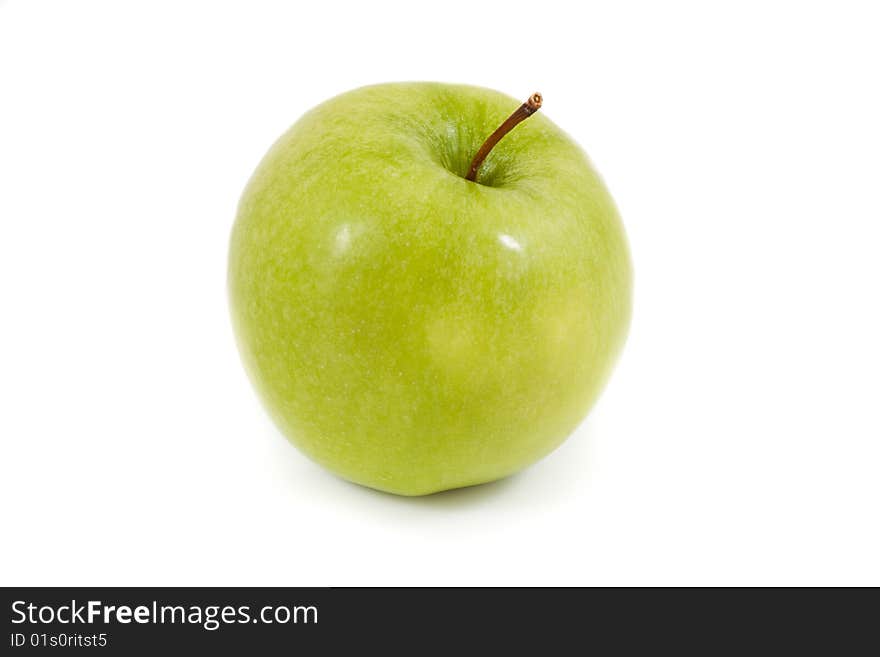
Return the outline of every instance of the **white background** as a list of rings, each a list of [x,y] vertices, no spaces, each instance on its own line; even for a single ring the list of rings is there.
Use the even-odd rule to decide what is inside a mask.
[[[641,3],[509,2],[52,2],[11,0],[0,4],[0,579],[5,585],[722,584],[880,584],[880,377],[880,19],[872,2]],[[544,112],[586,147],[618,201],[631,241],[636,271],[636,305],[630,341],[610,385],[586,423],[553,455],[508,481],[419,499],[396,498],[342,482],[309,462],[284,440],[262,411],[240,365],[228,318],[225,285],[226,247],[239,193],[265,150],[303,111],[331,96],[359,85],[412,78],[486,85],[523,98],[537,88],[545,94]]]

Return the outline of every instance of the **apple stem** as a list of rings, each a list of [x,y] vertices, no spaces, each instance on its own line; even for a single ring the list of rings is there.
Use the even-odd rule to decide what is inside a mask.
[[[540,93],[535,92],[502,123],[485,141],[477,152],[472,161],[466,179],[472,182],[476,182],[478,172],[485,158],[498,142],[516,126],[536,112],[541,108],[543,100]]]

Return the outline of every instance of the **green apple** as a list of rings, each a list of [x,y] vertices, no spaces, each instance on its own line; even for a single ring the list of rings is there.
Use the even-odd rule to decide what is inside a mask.
[[[419,495],[496,480],[518,471],[556,449],[582,421],[602,389],[626,338],[631,312],[632,271],[626,236],[612,199],[581,148],[540,112],[511,132],[486,156],[475,182],[466,178],[476,152],[519,102],[506,95],[479,87],[434,83],[400,83],[371,86],[345,93],[309,111],[273,145],[243,192],[231,238],[228,278],[232,319],[243,361],[263,403],[284,434],[310,458],[349,481],[401,495]]]

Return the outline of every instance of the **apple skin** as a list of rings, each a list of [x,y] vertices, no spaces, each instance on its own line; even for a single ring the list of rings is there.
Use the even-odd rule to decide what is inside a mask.
[[[486,138],[521,102],[486,88],[438,83],[395,83],[365,87],[340,95],[309,111],[272,146],[243,192],[231,238],[228,279],[232,320],[244,364],[264,404],[283,433],[306,455],[347,480],[394,494],[419,495],[496,480],[516,472],[555,450],[583,420],[605,384],[625,340],[631,316],[632,271],[627,240],[612,198],[580,147],[540,112],[514,129],[489,153],[476,184],[464,179],[470,160]]]

